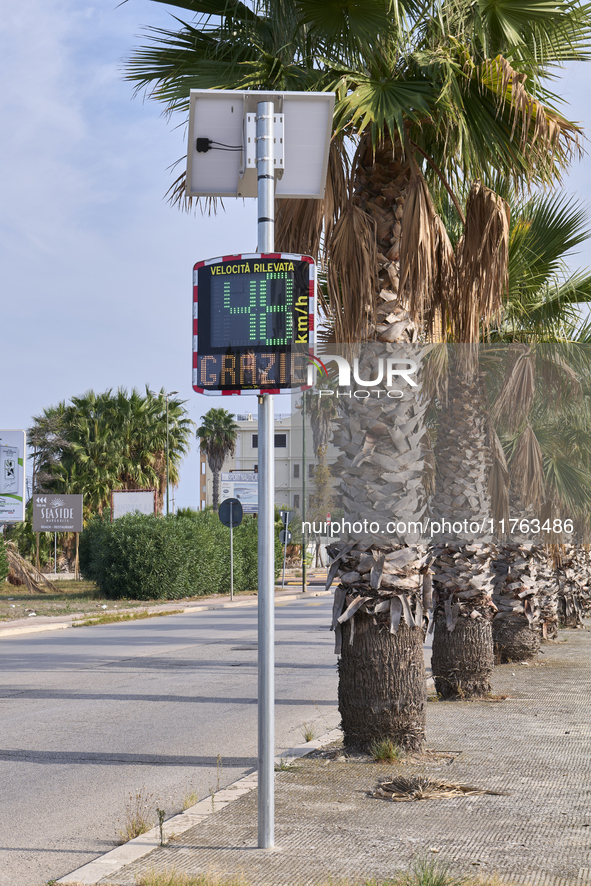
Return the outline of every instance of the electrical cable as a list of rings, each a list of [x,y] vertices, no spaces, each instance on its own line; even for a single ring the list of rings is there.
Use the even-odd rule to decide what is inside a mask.
[[[210,150],[227,151],[233,152],[236,151],[242,151],[242,145],[233,146],[222,143],[206,138],[197,138],[196,143],[196,150],[200,153],[206,153]]]

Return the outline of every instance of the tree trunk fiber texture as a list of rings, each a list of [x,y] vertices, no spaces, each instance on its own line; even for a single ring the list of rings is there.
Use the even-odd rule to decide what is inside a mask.
[[[338,572],[342,580],[335,592],[332,627],[335,631],[335,650],[339,656],[339,708],[346,747],[366,751],[376,739],[388,739],[403,748],[419,750],[424,740],[426,680],[423,651],[423,607],[421,602],[422,578],[418,571],[423,560],[423,551],[403,545],[369,539],[360,542],[336,543],[328,547],[332,562],[327,581],[328,588]]]
[[[551,552],[557,586],[557,598],[558,618],[561,625],[567,628],[578,628],[583,626],[582,618],[591,614],[591,590],[589,577],[591,570],[591,554],[587,545],[564,544],[551,546]]]
[[[518,615],[502,614],[494,619],[492,623],[492,630],[494,649],[495,663],[518,662],[528,661],[536,657],[540,649],[541,631],[532,627],[525,615]]]
[[[423,650],[423,626],[410,627],[401,623],[395,635],[389,632],[389,618],[358,614],[343,625],[342,650],[338,665],[339,679],[339,702],[345,748],[368,752],[374,741],[387,738],[400,747],[415,751],[420,750],[425,738],[426,708],[426,689]]]
[[[483,618],[459,617],[452,632],[448,631],[445,614],[439,610],[435,617],[435,630],[433,642],[432,663],[433,676],[436,690],[439,696],[446,699],[485,697],[491,693],[490,677],[494,666],[493,646],[491,622]]]
[[[556,629],[556,584],[552,577],[544,548],[525,542],[506,542],[499,545],[494,565],[496,576],[492,600],[497,609],[493,622],[493,639],[496,662],[528,661],[537,655],[543,633],[547,636],[554,636]]]
[[[447,405],[440,420],[435,451],[437,471],[432,507],[433,517],[441,525],[431,548],[435,612],[432,666],[436,690],[442,698],[479,697],[490,693],[490,677],[494,664],[491,622],[495,608],[491,599],[494,583],[493,565],[497,550],[492,540],[489,520],[492,515],[489,491],[491,457],[487,433],[482,384],[477,365],[472,363],[466,346],[458,346],[450,353],[451,369],[449,374]]]

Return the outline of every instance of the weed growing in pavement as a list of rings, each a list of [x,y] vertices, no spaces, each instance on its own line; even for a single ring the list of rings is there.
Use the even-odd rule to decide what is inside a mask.
[[[403,756],[403,752],[401,748],[396,745],[388,738],[378,739],[373,741],[369,748],[369,752],[376,762],[385,763],[393,763],[399,761]]]
[[[284,758],[280,758],[280,762],[275,764],[275,772],[286,771],[292,771],[296,770],[300,768],[294,761],[290,762]]]
[[[151,807],[151,795],[145,793],[145,787],[133,794],[129,794],[128,798],[125,805],[125,819],[123,827],[116,832],[119,839],[119,843],[123,844],[148,831],[153,825],[149,816],[149,810]]]
[[[313,724],[304,723],[302,729],[302,734],[305,742],[310,742],[316,737],[316,733]]]
[[[362,880],[334,879],[318,881],[317,886],[500,886],[497,880],[454,876],[443,862],[428,860],[417,860],[409,871],[397,873],[394,877],[383,880],[375,878]],[[136,886],[249,886],[249,882],[242,879],[219,877],[211,874],[187,875],[171,870],[159,873],[152,871],[143,875],[136,882]]]
[[[222,769],[222,759],[221,754],[218,754],[216,762],[217,784],[217,790],[219,793],[220,787],[220,777]]]
[[[158,807],[157,806],[156,811],[158,818],[159,829],[160,835],[160,845],[163,846],[165,845],[163,829],[163,825],[166,813],[166,812]]]
[[[153,871],[144,875],[137,881],[136,886],[248,886],[246,881],[235,877],[229,878],[219,878],[210,874],[190,875],[179,873],[173,870],[158,873]]]
[[[418,857],[413,863],[409,871],[400,873],[394,878],[384,882],[382,886],[473,886],[475,879],[452,874],[447,864],[443,860]]]
[[[192,791],[186,795],[183,800],[182,807],[183,811],[184,811],[193,806],[196,805],[199,799],[197,793]]]

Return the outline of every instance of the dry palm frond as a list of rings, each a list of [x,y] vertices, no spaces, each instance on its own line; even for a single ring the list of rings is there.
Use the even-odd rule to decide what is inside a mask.
[[[491,424],[488,430],[492,462],[489,480],[489,492],[492,514],[496,521],[502,525],[509,525],[510,514],[509,509],[509,472],[502,445],[495,429]],[[499,521],[507,521],[505,524]]]
[[[321,252],[322,240],[326,245],[330,242],[334,225],[346,207],[348,200],[348,190],[346,177],[347,159],[340,140],[334,138],[330,145],[325,195],[324,200],[310,199],[286,199],[276,200],[276,225],[275,229],[276,249],[281,252],[311,255],[317,261]]]
[[[545,492],[544,483],[543,457],[539,442],[529,422],[525,429],[518,439],[511,465],[511,479],[525,507],[529,505],[537,510],[543,501]]]
[[[443,404],[447,403],[450,358],[448,345],[443,343],[437,343],[430,349],[424,362],[424,368],[422,384],[422,390],[429,399],[437,398]]]
[[[546,358],[546,349],[539,356],[537,365],[545,385],[556,393],[563,403],[573,399],[579,398],[582,392],[581,381],[574,369],[561,358],[550,352],[550,357]]]
[[[378,284],[375,222],[360,208],[350,204],[340,217],[333,230],[330,247],[331,260],[328,269],[327,281],[329,301],[329,320],[335,340],[344,343],[369,339],[375,327]]]
[[[494,421],[501,419],[509,430],[516,430],[531,410],[535,393],[535,358],[530,346],[517,346],[518,355],[510,364],[500,392],[492,408],[491,415]]]
[[[394,801],[407,801],[450,798],[459,796],[476,795],[489,795],[502,796],[503,792],[481,789],[474,786],[450,783],[430,779],[424,776],[397,776],[393,779],[380,782],[376,788],[371,794],[372,797]]]
[[[508,103],[513,117],[511,138],[520,126],[520,151],[528,150],[535,155],[535,159],[537,167],[547,167],[555,157],[561,165],[570,160],[575,151],[580,150],[579,140],[580,128],[557,113],[538,102],[525,88],[526,75],[515,70],[507,59],[500,55],[484,63],[481,69],[481,83],[495,94],[500,112]]]
[[[472,187],[467,201],[465,230],[456,250],[456,288],[453,294],[451,324],[455,341],[463,343],[475,343],[479,341],[480,323],[484,326],[485,334],[489,330],[491,322],[501,308],[503,295],[508,289],[509,208],[504,200],[477,180]]]
[[[420,171],[415,169],[407,191],[402,220],[402,232],[400,246],[400,274],[399,293],[407,302],[412,319],[420,321],[424,318],[432,315],[434,304],[434,287],[438,274],[437,264],[439,240],[439,232],[435,223],[436,215],[427,185]]]
[[[6,545],[6,550],[10,571],[17,579],[21,583],[26,585],[30,593],[59,593],[54,584],[42,573],[22,557],[18,551],[16,544],[9,541]]]

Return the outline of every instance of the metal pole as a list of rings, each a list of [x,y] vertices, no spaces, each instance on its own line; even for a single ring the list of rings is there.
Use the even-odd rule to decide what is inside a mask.
[[[274,397],[264,393],[258,397],[258,436],[259,458],[258,487],[259,514],[258,537],[258,783],[258,847],[264,849],[274,847]],[[257,106],[256,129],[256,147],[258,190],[258,253],[272,253],[274,248],[274,102],[259,102]]]
[[[233,509],[233,504],[230,500],[230,561],[231,569],[230,580],[231,602],[233,602]]]
[[[302,453],[303,468],[302,487],[302,592],[306,593],[307,585],[307,536],[304,530],[304,524],[306,520],[306,403],[307,405],[306,390],[302,394],[302,420],[303,424]]]
[[[166,398],[166,515],[169,516],[169,418],[168,399],[169,395],[167,393]]]
[[[58,573],[57,572],[57,532],[54,532],[54,574]]]
[[[286,553],[287,541],[285,541],[284,544],[283,568],[282,589],[284,589],[285,585],[285,580],[286,558]],[[287,533],[287,526],[285,529],[286,535]],[[286,537],[287,539],[287,534]]]

